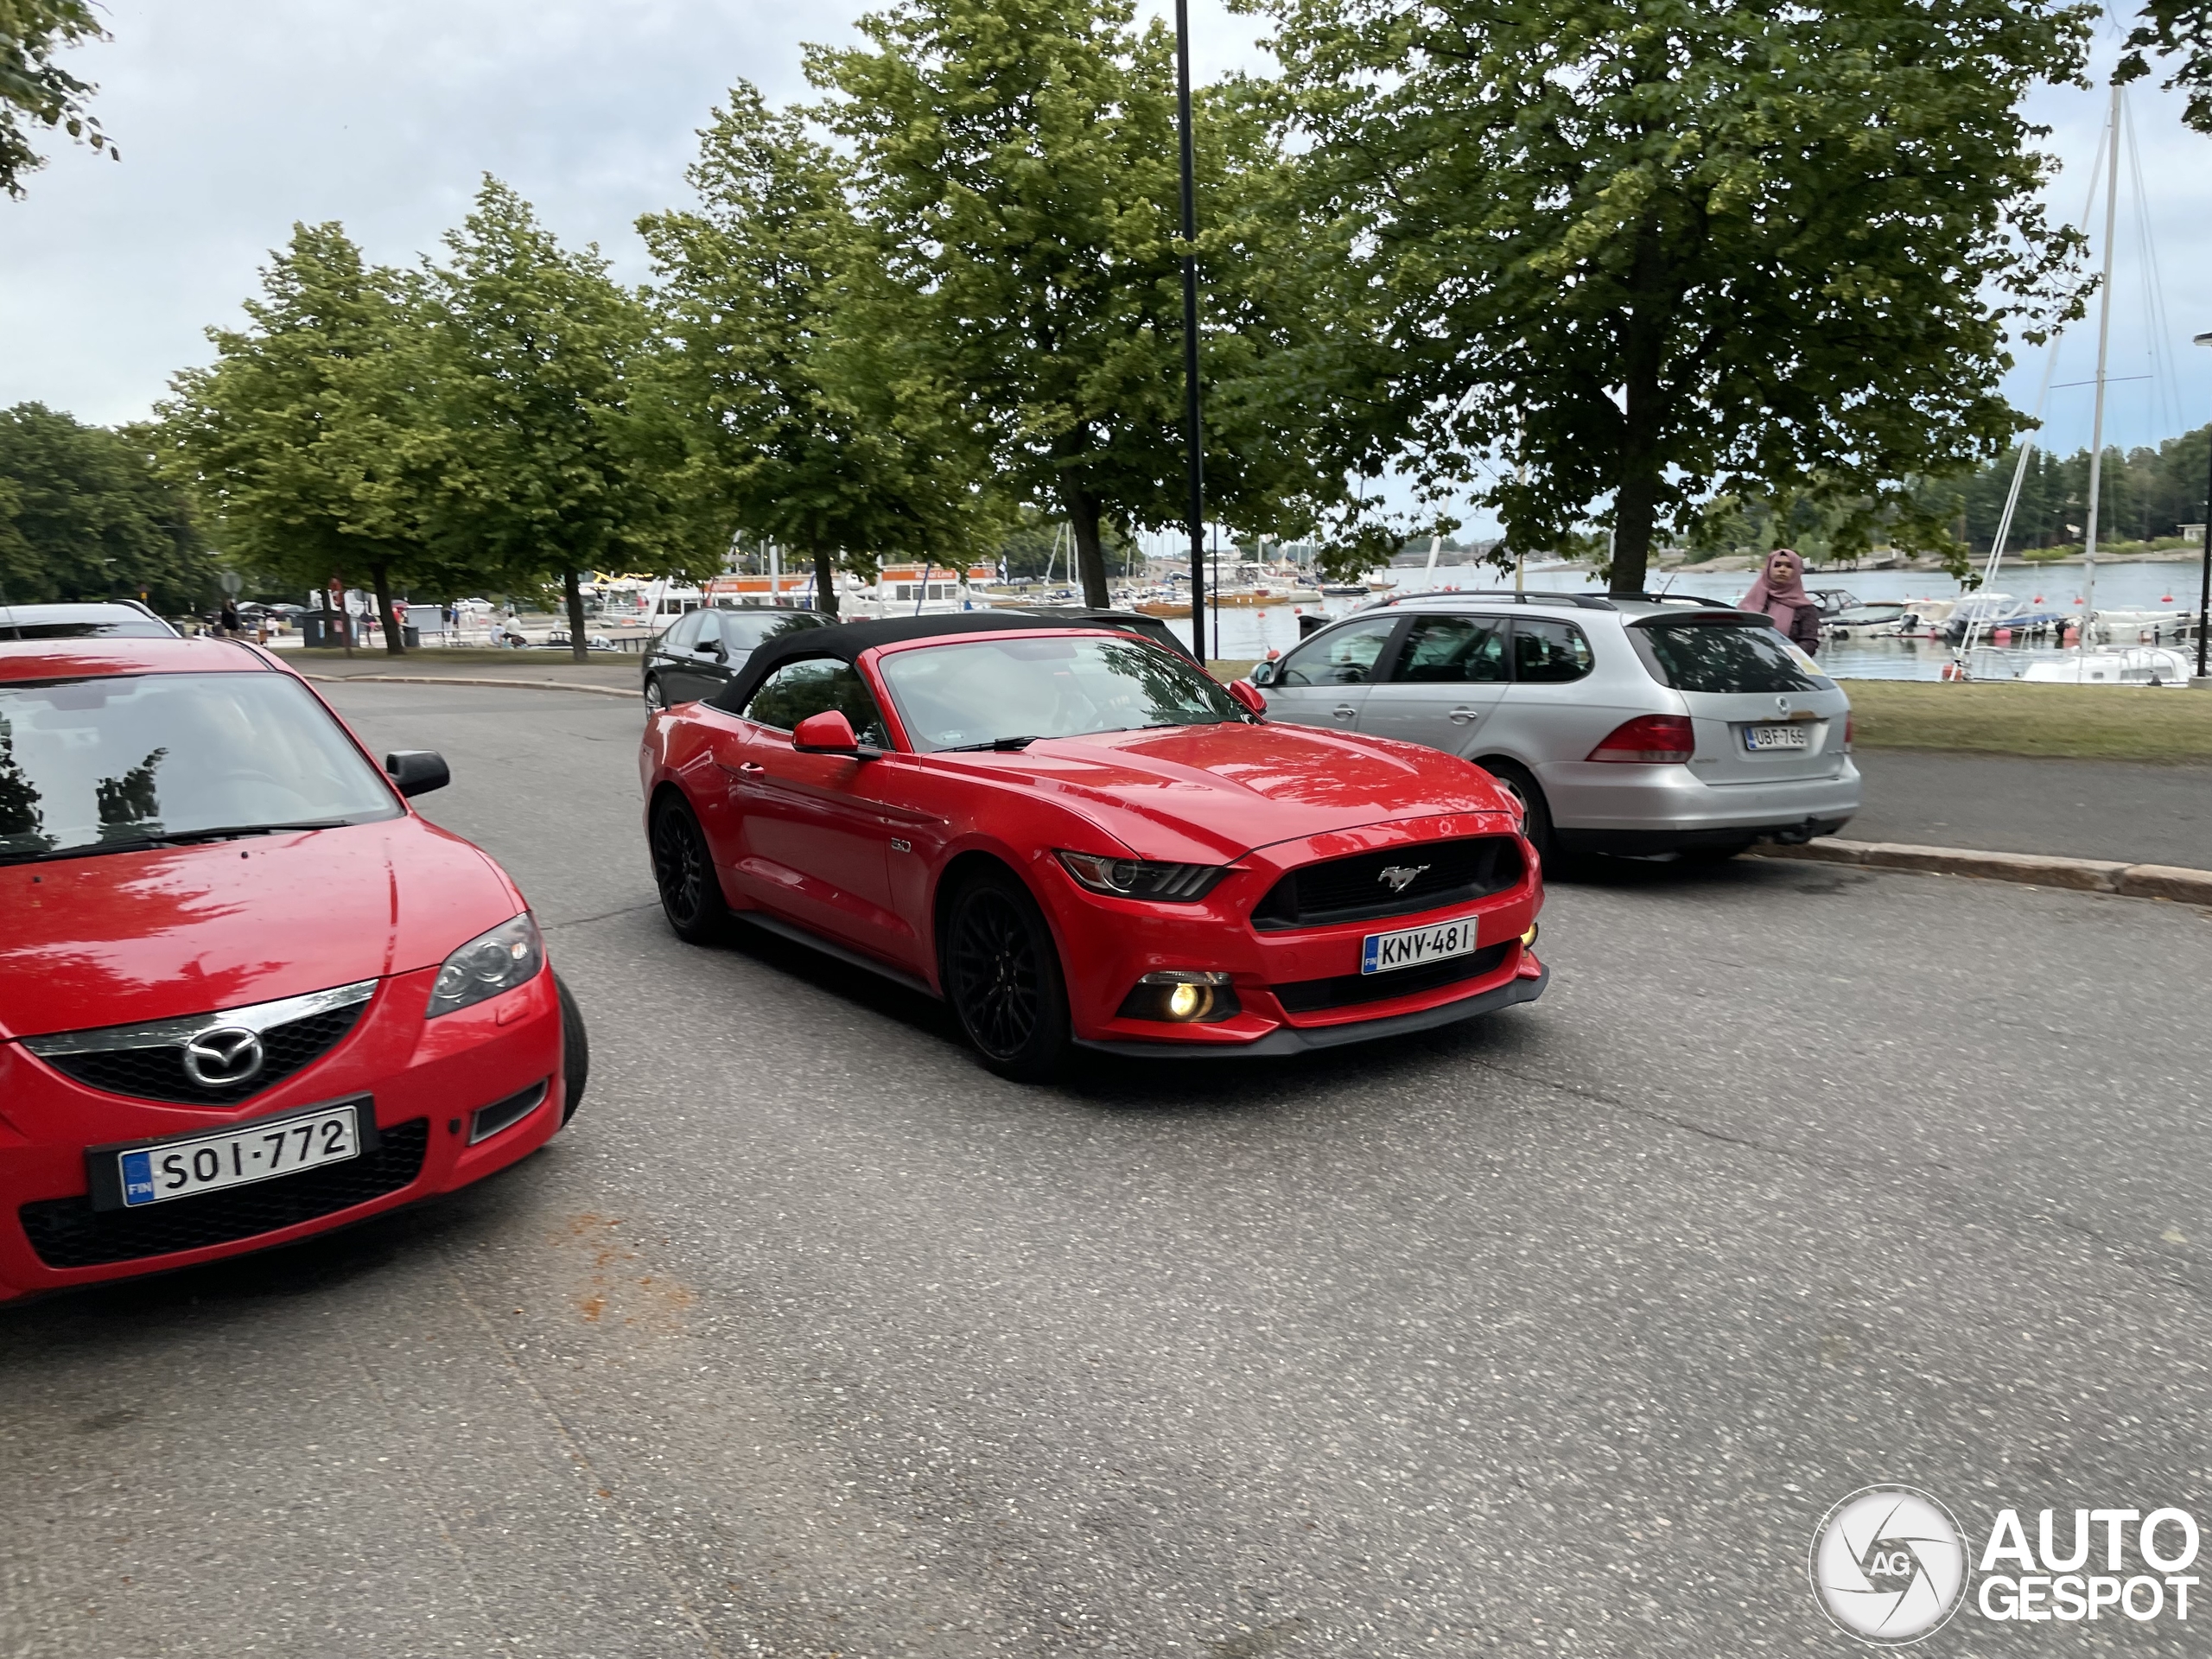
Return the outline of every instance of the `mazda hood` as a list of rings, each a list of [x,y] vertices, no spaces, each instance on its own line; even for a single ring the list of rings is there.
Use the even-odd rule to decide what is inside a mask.
[[[0,868],[0,1039],[190,1015],[435,965],[456,946],[516,912],[520,896],[491,860],[469,843],[412,816],[336,828]]]

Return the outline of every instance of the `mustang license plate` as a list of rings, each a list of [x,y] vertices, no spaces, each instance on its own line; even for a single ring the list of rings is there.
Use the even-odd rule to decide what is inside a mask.
[[[1373,974],[1474,952],[1478,948],[1478,918],[1471,916],[1449,922],[1416,929],[1367,936],[1363,941],[1361,973]]]
[[[235,1128],[115,1152],[123,1206],[137,1207],[284,1175],[354,1158],[362,1152],[361,1115],[369,1109],[367,1101],[352,1101],[282,1117],[240,1124]]]
[[[1805,750],[1810,747],[1810,729],[1808,725],[1801,723],[1753,725],[1744,728],[1744,739],[1746,749],[1754,752],[1774,750]]]

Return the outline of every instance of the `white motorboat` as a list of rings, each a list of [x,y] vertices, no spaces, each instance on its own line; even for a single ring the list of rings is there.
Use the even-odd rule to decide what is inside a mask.
[[[2033,662],[2024,668],[2018,677],[2025,683],[2187,687],[2192,671],[2189,654],[2178,649],[2152,645],[2108,650],[2072,651],[2053,660]]]

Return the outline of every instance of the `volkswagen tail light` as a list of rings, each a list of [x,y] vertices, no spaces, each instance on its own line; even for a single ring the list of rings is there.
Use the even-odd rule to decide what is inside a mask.
[[[1586,757],[1589,761],[1638,764],[1689,762],[1695,749],[1693,721],[1684,715],[1643,715],[1624,723],[1604,739]]]

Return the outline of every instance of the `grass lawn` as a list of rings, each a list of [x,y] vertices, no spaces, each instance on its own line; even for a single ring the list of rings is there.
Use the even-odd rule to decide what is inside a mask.
[[[425,668],[434,671],[441,664],[495,665],[517,668],[574,662],[569,649],[466,647],[446,648],[423,647],[394,656],[378,646],[356,647],[350,658],[342,648],[283,648],[279,653],[284,660],[308,664],[373,662],[389,666],[391,671],[411,671]],[[637,665],[638,653],[592,652],[586,659],[591,663]]]
[[[1871,749],[1909,749],[2177,764],[2212,762],[2212,691],[1993,683],[1851,680],[1841,682],[1853,703],[1856,745]],[[1224,683],[1250,671],[1251,661],[1217,660],[1208,665]]]
[[[1853,680],[1842,683],[1853,705],[1856,744],[1869,748],[1958,751],[2024,756],[2201,764],[2212,760],[2212,691],[2020,684]]]

